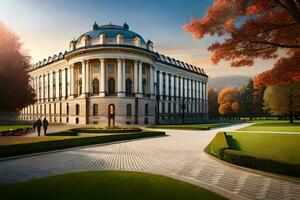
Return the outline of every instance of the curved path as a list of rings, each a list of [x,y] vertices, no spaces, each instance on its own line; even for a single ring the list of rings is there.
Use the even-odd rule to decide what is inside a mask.
[[[210,141],[214,136],[217,131],[231,131],[248,125],[237,125],[205,131],[165,130],[169,136],[103,145],[97,145],[38,155],[8,160],[0,161],[0,184],[5,184],[23,181],[59,174],[71,172],[93,170],[129,170],[146,172],[165,175],[190,182],[218,193],[231,199],[299,199],[300,195],[300,182],[277,178],[237,168],[214,159],[207,155],[202,150]]]

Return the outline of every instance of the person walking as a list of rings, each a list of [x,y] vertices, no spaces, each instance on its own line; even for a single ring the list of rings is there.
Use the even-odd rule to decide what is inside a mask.
[[[44,135],[46,136],[47,135],[47,131],[48,125],[49,124],[46,118],[44,118],[43,123]]]
[[[41,129],[42,125],[42,122],[40,118],[38,118],[37,122],[36,120],[36,125],[38,133],[38,136],[40,136]]]

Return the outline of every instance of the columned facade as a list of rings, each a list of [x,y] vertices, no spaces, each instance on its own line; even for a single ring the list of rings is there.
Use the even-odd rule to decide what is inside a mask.
[[[134,124],[141,125],[159,123],[183,123],[201,121],[207,119],[207,76],[202,69],[162,55],[154,52],[152,42],[146,42],[137,34],[128,30],[127,26],[106,25],[98,27],[94,25],[93,30],[99,32],[99,37],[92,38],[85,35],[81,36],[75,41],[71,41],[69,52],[61,53],[39,63],[30,70],[31,83],[36,93],[36,103],[22,110],[20,118],[24,119],[33,120],[46,117],[52,123],[89,124],[115,125]],[[105,34],[112,29],[120,32],[116,38],[116,45],[109,46],[110,42],[115,41]],[[124,38],[129,36],[133,38]]]

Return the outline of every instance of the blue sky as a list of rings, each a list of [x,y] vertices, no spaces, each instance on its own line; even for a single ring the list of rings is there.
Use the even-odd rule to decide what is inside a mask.
[[[146,40],[149,39],[154,42],[154,50],[204,68],[211,77],[235,75],[243,75],[252,76],[263,70],[271,67],[273,62],[258,62],[256,66],[251,68],[238,69],[230,68],[228,63],[222,62],[217,66],[213,66],[210,61],[210,57],[211,53],[206,50],[207,46],[218,39],[216,38],[206,37],[199,41],[192,40],[192,35],[184,32],[182,27],[185,22],[189,22],[190,16],[202,17],[206,10],[213,0],[122,0],[71,0],[0,0],[0,20],[4,22],[10,29],[17,33],[24,44],[24,48],[32,57],[32,61],[36,62],[61,51],[67,50],[71,40],[92,29],[92,25],[96,20],[99,25],[108,23],[119,24],[127,22],[132,30],[142,35]]]

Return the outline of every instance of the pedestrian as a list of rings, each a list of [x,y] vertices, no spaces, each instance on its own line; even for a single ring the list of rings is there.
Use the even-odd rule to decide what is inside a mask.
[[[37,122],[36,120],[36,125],[38,133],[38,136],[40,136],[41,129],[42,125],[42,122],[40,118],[38,118]]]
[[[36,127],[37,123],[36,120],[33,124],[33,128],[34,132],[36,131]]]
[[[46,136],[47,135],[47,131],[48,125],[49,124],[46,118],[44,118],[43,123],[44,135]]]

